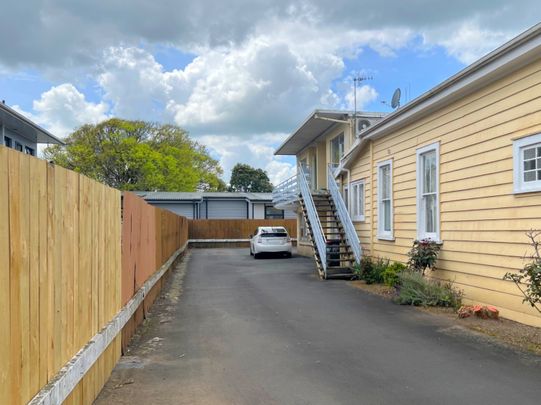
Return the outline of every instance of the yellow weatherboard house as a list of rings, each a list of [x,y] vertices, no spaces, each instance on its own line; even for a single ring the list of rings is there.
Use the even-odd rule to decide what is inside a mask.
[[[541,23],[525,32],[422,95],[389,114],[316,111],[279,147],[276,154],[296,155],[299,166],[298,174],[275,189],[276,206],[294,205],[299,215],[299,252],[314,255],[320,274],[326,278],[365,255],[405,262],[414,240],[429,238],[441,243],[441,252],[432,277],[451,281],[464,292],[466,302],[495,305],[504,317],[535,326],[541,326],[541,315],[526,303],[514,283],[502,279],[506,273],[521,270],[532,250],[525,233],[532,229],[541,230]],[[321,206],[330,208],[321,216]],[[333,255],[333,249],[339,249],[340,256]]]

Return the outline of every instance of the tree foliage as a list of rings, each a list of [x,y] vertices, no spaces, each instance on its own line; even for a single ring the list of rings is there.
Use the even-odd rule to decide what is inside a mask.
[[[246,164],[238,163],[233,167],[230,184],[230,191],[243,192],[270,192],[273,190],[273,186],[270,181],[267,174],[264,170],[254,168]]]
[[[220,178],[222,170],[218,162],[210,156],[205,147],[192,140],[184,130],[178,126],[140,121],[130,121],[113,118],[96,125],[84,125],[67,137],[66,146],[56,145],[46,148],[44,152],[45,158],[59,165],[81,173],[105,184],[123,190],[182,191],[194,191],[198,190],[223,191],[226,186]]]

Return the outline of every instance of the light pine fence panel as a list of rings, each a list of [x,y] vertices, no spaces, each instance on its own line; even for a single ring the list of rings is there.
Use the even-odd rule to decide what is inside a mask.
[[[4,326],[0,330],[0,364],[3,364],[0,368],[0,402],[5,399],[10,398],[10,390],[13,376],[9,367],[11,359],[11,347],[10,334],[11,329],[10,320],[11,305],[10,298],[10,275],[8,271],[2,269],[10,269],[10,256],[9,211],[8,165],[8,156],[6,148],[0,148],[0,324]]]
[[[0,322],[6,326],[0,330],[0,404],[25,404],[55,376],[58,372],[121,308],[121,264],[120,251],[121,225],[119,192],[78,174],[12,150],[0,146]],[[65,403],[92,403],[120,356],[120,336],[118,336],[68,398]]]

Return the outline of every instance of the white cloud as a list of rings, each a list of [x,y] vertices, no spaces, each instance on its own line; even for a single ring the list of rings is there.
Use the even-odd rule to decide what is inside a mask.
[[[361,111],[365,109],[366,105],[376,100],[379,95],[373,87],[369,85],[364,85],[357,88],[356,97],[357,107],[357,111]],[[345,95],[346,107],[348,109],[353,110],[355,102],[354,103],[355,97],[354,90],[352,89]]]
[[[156,117],[163,114],[164,105],[171,90],[170,86],[161,66],[152,55],[141,49],[132,47],[128,48],[115,47],[105,50],[103,60],[100,65],[101,73],[96,80],[104,91],[104,97],[112,103],[114,114],[123,118],[140,119],[144,117]]]
[[[43,93],[39,99],[33,102],[33,113],[24,112],[17,106],[14,107],[41,125],[45,127],[55,135],[62,137],[67,135],[76,128],[84,124],[91,123],[97,123],[108,118],[108,106],[105,102],[95,103],[87,101],[84,95],[80,92],[71,84],[66,83],[54,87]]]
[[[280,156],[274,156],[274,152],[279,143],[286,138],[287,134],[263,134],[261,135],[253,136],[247,139],[236,136],[226,135],[207,135],[199,137],[197,140],[207,145],[211,151],[219,156],[220,163],[224,169],[224,178],[229,179],[233,166],[238,163],[244,163],[266,171],[271,181],[275,186],[295,173],[295,168],[294,159]]]
[[[482,29],[476,21],[466,21],[457,26],[452,28],[448,27],[431,31],[424,34],[424,41],[428,44],[434,44],[439,45],[445,48],[448,54],[454,57],[466,65],[471,63],[488,53],[511,38],[512,34],[508,31]]]

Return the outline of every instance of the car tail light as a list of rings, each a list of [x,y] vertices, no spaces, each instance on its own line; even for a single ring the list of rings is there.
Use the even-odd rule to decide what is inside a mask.
[[[258,237],[257,241],[258,243],[262,243],[262,238],[260,237]]]

